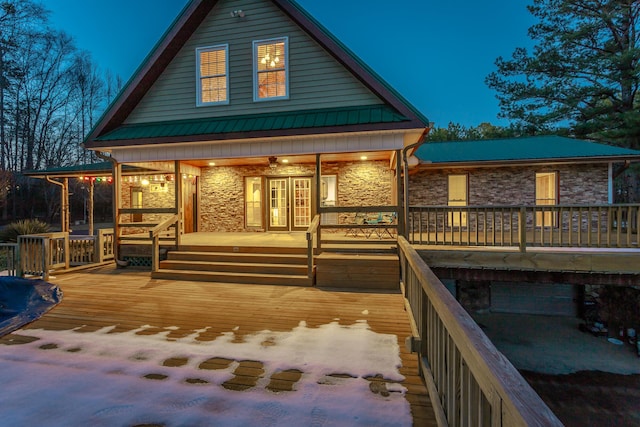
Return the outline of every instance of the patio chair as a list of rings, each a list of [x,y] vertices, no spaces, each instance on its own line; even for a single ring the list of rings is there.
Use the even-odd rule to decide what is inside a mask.
[[[363,228],[358,227],[354,227],[352,228],[348,228],[344,236],[348,236],[357,237],[361,230],[365,237],[368,237]],[[354,225],[361,225],[365,224],[367,220],[365,214],[360,212],[357,212],[354,218],[353,226]]]

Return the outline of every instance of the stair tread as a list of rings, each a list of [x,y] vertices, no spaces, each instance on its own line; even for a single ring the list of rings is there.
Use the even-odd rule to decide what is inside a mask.
[[[249,277],[259,277],[282,278],[307,278],[307,275],[298,275],[276,274],[265,273],[225,272],[206,271],[194,270],[181,270],[161,268],[157,271],[163,273],[186,274],[200,274],[214,276],[226,276]]]
[[[283,268],[287,268],[306,269],[308,265],[296,264],[283,264],[261,263],[230,262],[220,261],[199,261],[171,259],[167,259],[160,262],[164,262],[180,264],[209,265],[216,266],[227,266],[250,267],[264,267]]]
[[[299,259],[308,257],[306,254],[291,254],[287,253],[283,254],[279,253],[262,253],[240,252],[222,252],[200,251],[191,251],[173,250],[168,253],[191,255],[209,255],[213,256],[222,255],[226,256],[231,255],[241,257],[264,257],[287,258],[295,258]]]

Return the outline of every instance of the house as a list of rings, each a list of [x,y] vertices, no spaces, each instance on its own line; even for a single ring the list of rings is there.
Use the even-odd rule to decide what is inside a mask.
[[[495,205],[511,206],[554,205],[604,205],[614,203],[614,179],[617,172],[615,165],[633,161],[640,161],[640,152],[633,150],[587,141],[557,136],[530,137],[467,141],[425,143],[416,150],[415,155],[419,162],[412,170],[410,181],[410,205],[476,206]]]
[[[490,310],[497,312],[577,316],[587,283],[624,285],[614,280],[627,273],[631,284],[637,281],[637,267],[625,267],[637,264],[638,205],[614,205],[614,177],[632,162],[640,161],[640,152],[577,139],[554,136],[538,136],[506,139],[425,143],[416,150],[410,177],[410,205],[414,212],[409,230],[418,233],[427,230],[429,244],[483,245],[506,246],[521,237],[532,249],[562,247],[565,253],[551,252],[552,262],[544,261],[545,252],[533,253],[526,257],[492,248],[493,258],[473,259],[472,252],[460,255],[460,260],[453,260],[457,255],[438,250],[438,257],[427,257],[437,274],[468,310]],[[635,251],[631,259],[629,253],[614,252],[611,259],[594,261],[584,252],[570,252],[572,248],[582,250],[587,246]],[[597,277],[603,270],[605,264],[611,274]],[[460,269],[438,268],[455,265]],[[555,274],[545,276],[547,269]]]
[[[104,154],[119,167],[126,164],[155,171],[139,178],[115,175],[118,237],[140,232],[144,227],[178,212],[180,234],[201,231],[235,232],[242,231],[306,231],[321,206],[399,206],[401,150],[422,140],[430,127],[427,119],[293,0],[193,0],[188,4],[87,138],[84,146]]]

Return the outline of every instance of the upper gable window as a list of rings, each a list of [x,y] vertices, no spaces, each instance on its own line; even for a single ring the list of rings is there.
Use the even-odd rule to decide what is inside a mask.
[[[217,46],[205,47],[196,49],[197,73],[197,106],[203,106],[221,104],[228,104],[228,45],[219,45]]]
[[[288,99],[289,95],[288,80],[288,37],[258,41],[253,41],[254,71],[254,101],[272,100],[279,99]]]

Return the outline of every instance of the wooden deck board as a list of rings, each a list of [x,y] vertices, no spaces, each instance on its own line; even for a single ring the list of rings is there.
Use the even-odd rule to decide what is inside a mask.
[[[290,331],[304,321],[310,329],[335,321],[348,326],[364,318],[373,332],[397,335],[402,363],[401,373],[407,378],[401,384],[407,388],[406,398],[410,405],[415,425],[426,426],[436,425],[428,393],[418,373],[416,356],[405,349],[404,340],[411,332],[402,297],[399,293],[335,292],[314,288],[261,285],[239,285],[151,279],[148,272],[110,267],[101,267],[81,272],[59,275],[49,280],[61,286],[65,297],[61,304],[18,334],[10,334],[0,339],[0,344],[18,344],[29,340],[28,329],[67,330],[74,328],[88,332],[115,325],[114,332],[131,331],[145,325],[152,326],[138,334],[165,332],[168,339],[182,338],[208,326],[207,331],[199,336],[198,340],[213,340],[225,332],[234,331],[238,341],[246,335],[265,330],[278,331]],[[225,388],[241,390],[251,387],[264,373],[259,362],[243,361],[234,372],[235,376],[226,383]],[[281,373],[268,385],[274,390],[287,390],[294,386],[296,373]],[[228,361],[217,359],[209,362],[208,369],[224,368]],[[178,359],[166,363],[182,363]],[[168,331],[169,326],[177,329]]]

